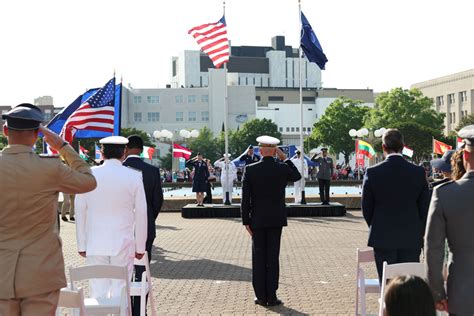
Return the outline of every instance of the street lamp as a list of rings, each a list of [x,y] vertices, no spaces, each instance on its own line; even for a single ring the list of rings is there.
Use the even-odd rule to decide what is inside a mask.
[[[362,128],[358,130],[354,129],[349,130],[349,134],[351,137],[356,139],[361,138],[368,137],[370,133],[369,129],[365,128]],[[386,128],[382,127],[383,128],[375,129],[376,130],[371,129],[372,132],[373,130],[373,137],[378,138],[382,137],[386,130]],[[369,139],[373,141],[373,138],[372,140],[370,136]],[[357,153],[356,155],[356,162],[357,160]],[[356,149],[356,154],[357,152],[357,147]]]
[[[173,154],[174,146],[174,134],[173,132],[166,129],[162,129],[161,131],[156,129],[153,133],[153,137],[158,140],[163,139],[171,144],[172,152]],[[199,136],[199,131],[195,129],[191,131],[190,131],[186,129],[181,129],[179,132],[179,136],[184,139],[186,139],[195,138]],[[172,153],[172,171],[174,168],[173,169],[174,162],[174,157]],[[177,128],[174,132],[178,132]]]

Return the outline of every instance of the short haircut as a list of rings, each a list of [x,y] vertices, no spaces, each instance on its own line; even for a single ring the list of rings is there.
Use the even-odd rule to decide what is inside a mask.
[[[139,149],[143,150],[144,145],[143,140],[140,136],[136,135],[132,135],[128,137],[128,141],[127,148],[134,149]]]
[[[103,154],[105,159],[121,159],[124,154],[125,150],[125,145],[117,145],[105,144],[107,145],[103,145]]]
[[[404,141],[403,136],[399,130],[395,129],[388,129],[383,135],[382,140],[383,144],[387,150],[393,151],[398,153],[402,151],[404,146]]]
[[[415,316],[436,316],[434,299],[431,291],[427,283],[422,278],[415,276],[406,275],[397,277],[391,280],[388,286],[385,294],[386,316],[404,316],[408,315]]]

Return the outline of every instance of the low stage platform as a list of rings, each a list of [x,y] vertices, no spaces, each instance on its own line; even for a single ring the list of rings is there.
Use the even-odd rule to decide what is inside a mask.
[[[237,218],[241,217],[240,210],[240,204],[233,204],[228,206],[223,204],[207,204],[203,207],[199,207],[194,204],[188,204],[183,207],[181,213],[183,218],[222,218],[226,217]],[[333,201],[330,205],[323,205],[320,203],[309,203],[304,205],[298,204],[287,204],[287,211],[288,217],[313,217],[346,216],[346,210],[344,205]]]

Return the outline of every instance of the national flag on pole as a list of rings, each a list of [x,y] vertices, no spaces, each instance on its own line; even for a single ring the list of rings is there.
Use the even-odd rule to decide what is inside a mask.
[[[458,137],[457,136],[456,149],[459,149],[465,144],[462,138]]]
[[[325,65],[328,60],[324,53],[322,48],[316,35],[308,21],[302,11],[301,14],[301,24],[302,26],[301,31],[301,35],[300,44],[306,57],[307,57],[309,61],[317,64],[321,70],[325,70]]]
[[[225,19],[224,15],[217,23],[209,23],[194,27],[187,32],[194,37],[202,51],[207,54],[212,61],[215,67],[218,68],[223,64],[229,61],[230,49],[227,34],[227,29]]]
[[[101,159],[102,161],[102,154],[100,148],[96,143],[95,145],[95,159],[100,161]]]
[[[185,147],[175,143],[173,145],[173,157],[178,157],[176,158],[182,157],[186,159],[188,159],[191,157],[192,151],[189,149]]]
[[[87,160],[88,156],[88,150],[87,150],[83,147],[80,145],[79,146],[79,153],[80,157],[84,160]]]
[[[368,143],[364,141],[360,140],[358,140],[357,152],[366,156],[369,158],[371,158],[375,155],[375,151],[372,146]]]
[[[433,138],[433,153],[436,154],[442,155],[447,151],[452,149],[452,146],[446,144]]]
[[[155,148],[146,146],[143,146],[143,150],[141,154],[140,155],[141,158],[144,158],[152,160],[154,152],[155,152]]]
[[[410,148],[406,146],[405,145],[402,151],[402,154],[410,158],[412,158],[414,153],[414,151]]]

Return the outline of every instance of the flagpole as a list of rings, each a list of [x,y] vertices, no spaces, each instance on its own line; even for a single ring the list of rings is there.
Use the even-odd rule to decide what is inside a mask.
[[[299,90],[300,112],[300,148],[301,170],[301,188],[300,186],[301,192],[301,199],[300,204],[306,204],[305,195],[305,172],[304,168],[305,156],[304,148],[303,127],[303,113],[302,90],[302,60],[301,37],[301,33],[300,34],[299,48],[298,52],[299,58]],[[299,13],[300,25],[300,32],[302,31],[301,10],[301,0],[298,0]]]
[[[225,149],[225,163],[226,181],[228,181],[229,177],[229,172],[228,167],[229,163],[228,150],[228,100],[227,74],[227,63],[228,62],[224,63],[224,74],[225,78],[224,80],[225,84],[224,105],[224,127]],[[227,205],[231,205],[230,201],[229,192],[222,192],[225,196],[225,200],[224,204]],[[225,18],[225,0],[223,2],[223,15]],[[230,51],[231,49],[229,45],[229,47],[229,54],[230,56]]]
[[[121,127],[122,109],[122,104],[123,80],[123,76],[122,74],[120,84],[119,101],[119,107],[118,124],[118,135],[122,134],[121,133]],[[115,92],[115,86],[114,88],[114,94]],[[115,73],[114,76],[115,78]]]

